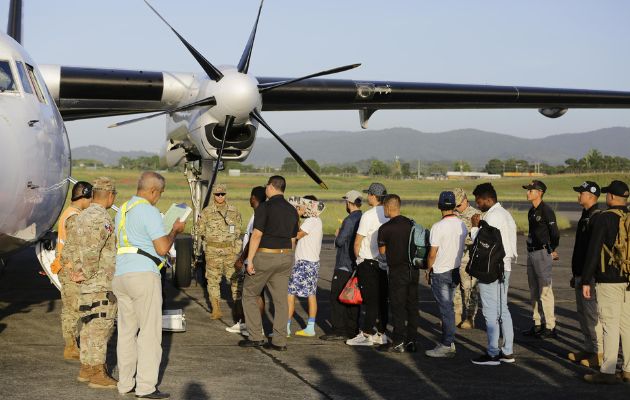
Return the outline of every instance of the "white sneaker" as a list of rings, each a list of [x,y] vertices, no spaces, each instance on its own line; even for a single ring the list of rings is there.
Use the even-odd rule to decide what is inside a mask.
[[[246,324],[239,321],[232,326],[231,327],[227,327],[224,329],[228,332],[233,333],[241,333],[241,335],[244,330],[246,331]]]
[[[371,335],[366,335],[362,333],[364,332],[359,332],[357,336],[351,339],[349,339],[345,342],[347,345],[354,346],[371,346],[375,343],[372,342]]]
[[[370,336],[370,338],[373,344],[383,345],[388,343],[391,340],[385,335],[387,334],[378,332],[375,334]]]
[[[456,356],[456,351],[454,343],[449,346],[445,346],[439,342],[434,349],[425,351],[425,355],[435,358],[452,358]]]

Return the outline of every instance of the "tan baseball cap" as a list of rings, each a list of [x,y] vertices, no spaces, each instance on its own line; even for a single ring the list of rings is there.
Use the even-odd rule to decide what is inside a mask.
[[[362,196],[360,192],[356,190],[351,190],[345,194],[342,198],[347,201],[352,203],[356,203],[357,199],[362,201]]]
[[[105,191],[116,192],[116,190],[114,180],[108,177],[97,177],[93,182],[93,191],[98,191],[96,190]]]
[[[462,188],[458,188],[460,187],[452,189],[455,196],[455,201],[457,206],[458,206],[463,203],[464,198],[468,198],[467,197],[466,191]]]
[[[213,193],[227,193],[227,185],[224,183],[219,183],[214,185]]]

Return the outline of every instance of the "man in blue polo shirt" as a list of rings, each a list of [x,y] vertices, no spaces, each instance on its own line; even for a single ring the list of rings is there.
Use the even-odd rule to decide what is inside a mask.
[[[168,394],[159,392],[156,387],[162,352],[161,344],[162,324],[161,316],[162,300],[161,278],[159,270],[165,254],[169,251],[177,234],[183,231],[185,224],[177,220],[168,234],[164,230],[162,217],[155,206],[165,189],[165,178],[154,172],[144,172],[138,181],[137,194],[122,206],[115,219],[118,253],[116,259],[116,269],[112,287],[118,301],[118,329],[117,352],[119,375],[118,390],[122,394],[135,390],[136,397],[143,398],[160,399],[169,398]]]

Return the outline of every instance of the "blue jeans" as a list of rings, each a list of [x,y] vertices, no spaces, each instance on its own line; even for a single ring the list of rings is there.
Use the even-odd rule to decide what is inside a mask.
[[[488,284],[478,283],[482,305],[482,310],[486,322],[488,341],[488,346],[487,353],[493,357],[499,355],[500,351],[507,355],[513,354],[513,346],[514,334],[511,316],[508,307],[507,296],[509,284],[510,271],[505,271],[505,278],[503,283],[495,282]],[[499,349],[499,339],[502,332],[504,340],[503,346]]]
[[[459,284],[459,268],[443,273],[431,273],[431,289],[439,307],[442,324],[442,336],[441,343],[445,346],[450,346],[454,342],[455,328],[455,317],[453,300],[455,291]]]

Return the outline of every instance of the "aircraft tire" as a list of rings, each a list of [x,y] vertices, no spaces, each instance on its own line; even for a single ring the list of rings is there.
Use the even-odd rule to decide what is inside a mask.
[[[190,286],[192,273],[192,260],[193,248],[192,237],[189,235],[179,235],[175,240],[176,259],[173,277],[174,286],[178,288],[185,288]]]

